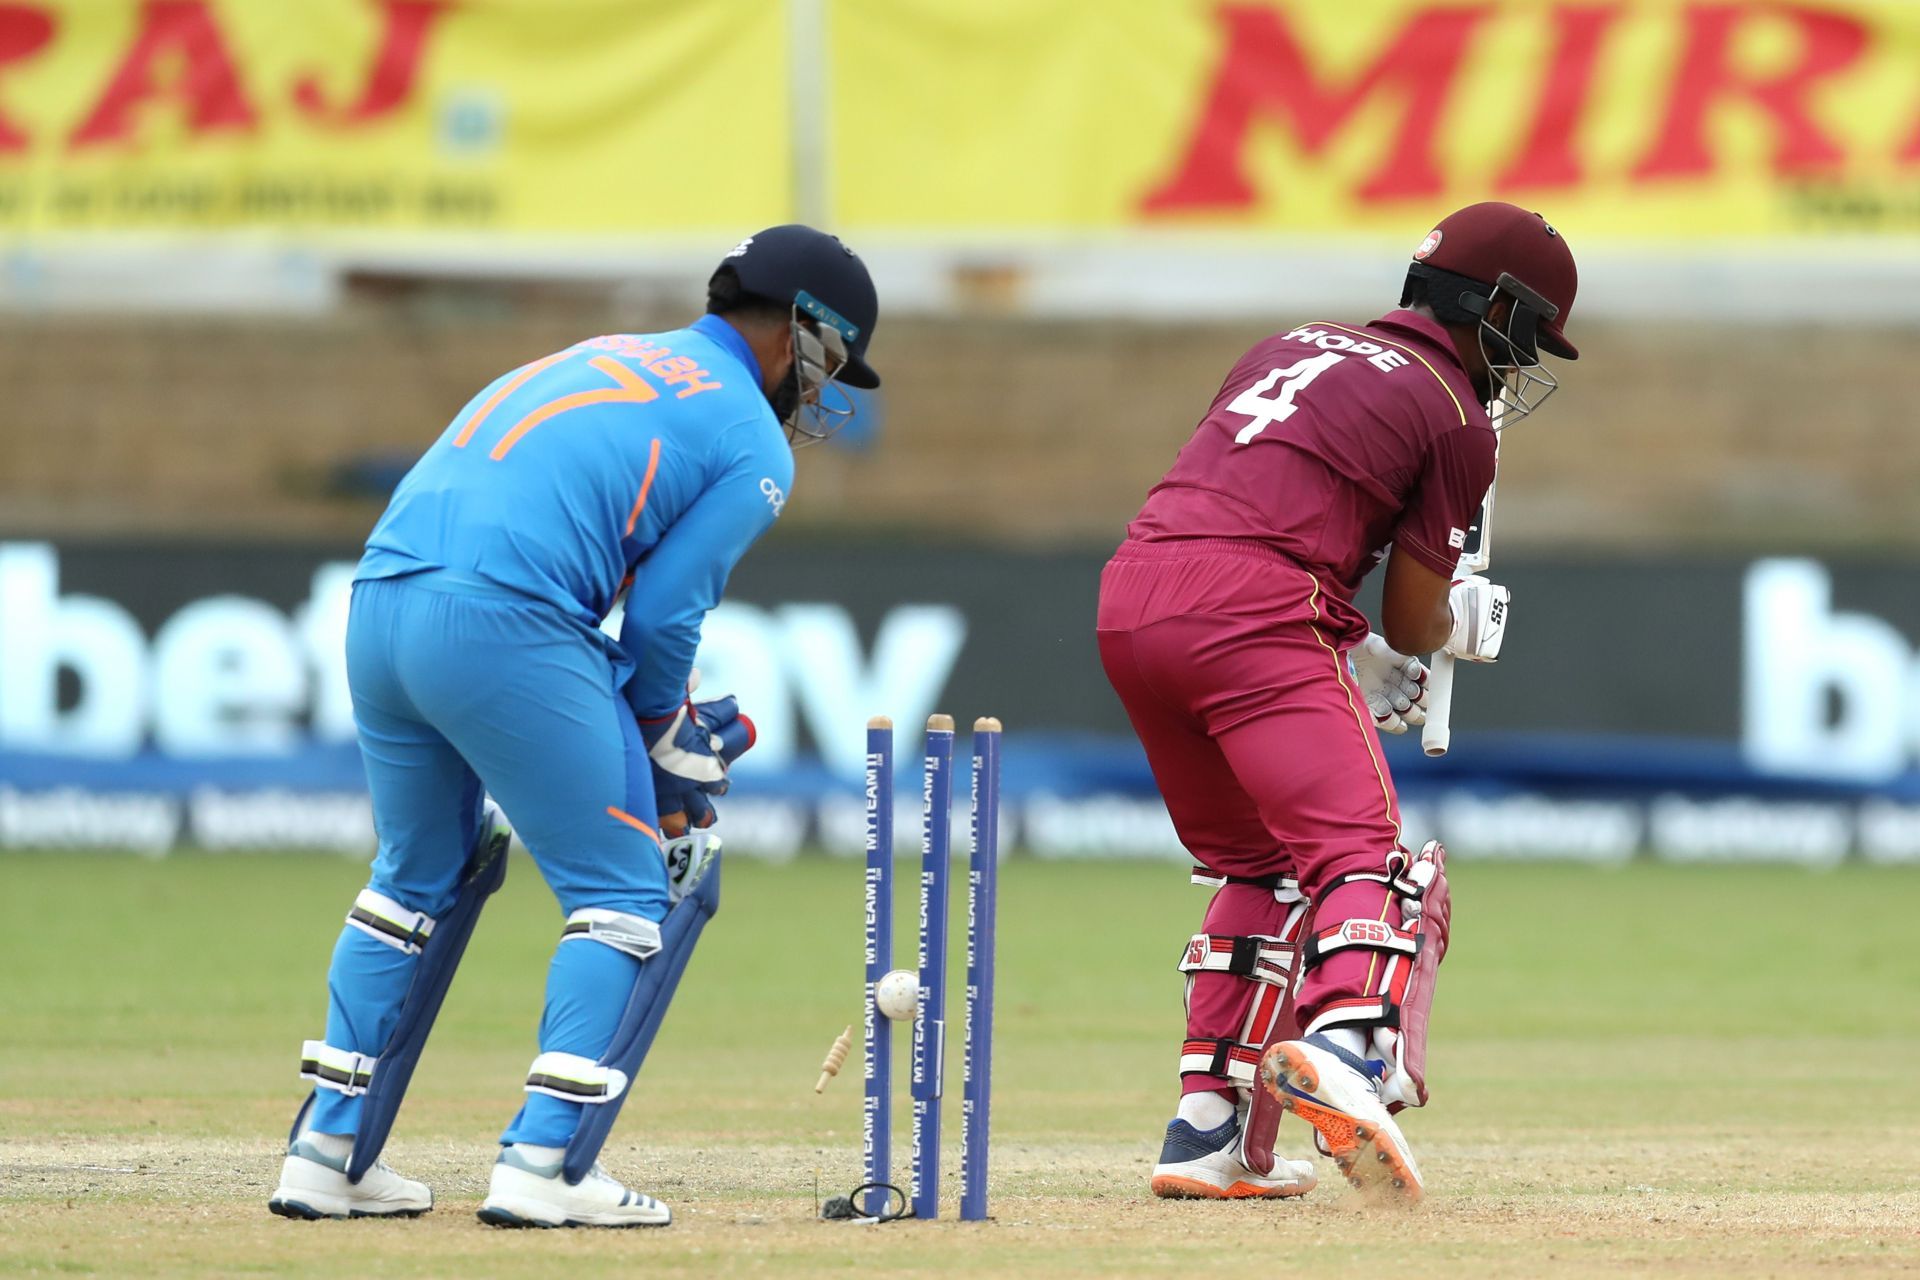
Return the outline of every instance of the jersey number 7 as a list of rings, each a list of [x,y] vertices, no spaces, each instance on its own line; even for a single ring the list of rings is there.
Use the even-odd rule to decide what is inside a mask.
[[[572,409],[611,403],[643,404],[655,400],[658,394],[645,378],[616,359],[604,355],[591,358],[587,364],[616,383],[614,387],[577,392],[548,401],[529,412],[505,432],[487,456],[494,461],[501,461],[525,435],[549,419]],[[525,366],[478,408],[452,442],[453,448],[465,448],[479,427],[499,404],[533,376],[574,354],[577,349],[570,349]]]
[[[1294,398],[1319,375],[1346,358],[1342,353],[1326,353],[1303,359],[1290,366],[1274,369],[1239,394],[1227,407],[1227,411],[1249,416],[1254,420],[1235,434],[1235,444],[1247,444],[1273,423],[1286,421],[1298,410]],[[1282,384],[1278,395],[1268,396],[1277,382]]]

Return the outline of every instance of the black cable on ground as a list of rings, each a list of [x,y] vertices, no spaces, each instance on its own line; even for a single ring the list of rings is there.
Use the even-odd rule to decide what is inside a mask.
[[[905,1191],[893,1184],[880,1182],[871,1182],[859,1185],[847,1196],[829,1198],[821,1208],[820,1216],[824,1220],[888,1222],[910,1218],[912,1214]],[[867,1192],[872,1190],[880,1190],[887,1193],[887,1201],[878,1215],[869,1215],[857,1207]]]

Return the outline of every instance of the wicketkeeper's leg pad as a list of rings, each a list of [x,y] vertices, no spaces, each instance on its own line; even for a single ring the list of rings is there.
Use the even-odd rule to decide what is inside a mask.
[[[527,1084],[527,1090],[586,1104],[566,1148],[561,1171],[567,1183],[577,1185],[591,1169],[630,1090],[629,1086],[653,1041],[702,930],[719,906],[719,858],[714,859],[659,926],[635,916],[602,911],[578,911],[571,916],[562,944],[577,938],[600,942],[642,959],[639,975],[609,1046],[596,1062],[574,1054],[544,1053],[536,1060]],[[582,930],[573,927],[584,917],[598,917]]]
[[[500,812],[489,804],[483,812],[475,845],[453,905],[434,919],[370,889],[361,891],[347,916],[346,925],[418,959],[394,1028],[378,1056],[351,1054],[320,1042],[306,1042],[302,1055],[302,1077],[350,1096],[365,1095],[346,1175],[356,1184],[378,1159],[429,1033],[485,902],[504,882],[511,831]],[[295,1119],[289,1141],[297,1139],[313,1106],[311,1096]]]
[[[1260,1053],[1290,1011],[1289,1000],[1308,903],[1296,883],[1289,879],[1249,880],[1212,877],[1196,871],[1195,882],[1217,885],[1200,933],[1192,935],[1177,967],[1186,977],[1187,1036],[1179,1058],[1183,1092],[1250,1088]]]
[[[1356,873],[1341,878],[1323,893],[1324,907],[1303,944],[1300,1003],[1307,1036],[1338,1027],[1354,1027],[1366,1033],[1387,1070],[1379,1092],[1391,1111],[1426,1103],[1425,1059],[1427,1030],[1437,971],[1447,947],[1450,924],[1450,894],[1444,870],[1445,851],[1438,841],[1430,841],[1413,858],[1396,851],[1383,873]]]
[[[577,1103],[602,1104],[622,1096],[630,1080],[629,1072],[575,1053],[545,1050],[534,1059],[525,1083],[526,1091]],[[562,930],[561,945],[579,941],[595,942],[644,962],[650,960],[662,951],[662,925],[642,916],[598,908],[581,908],[570,914]]]

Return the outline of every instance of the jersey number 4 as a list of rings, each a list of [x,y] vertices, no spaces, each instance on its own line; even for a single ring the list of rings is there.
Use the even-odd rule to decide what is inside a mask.
[[[1274,423],[1287,421],[1298,409],[1294,398],[1319,375],[1346,358],[1340,353],[1326,353],[1303,359],[1290,366],[1274,369],[1239,394],[1227,407],[1227,411],[1249,416],[1252,421],[1234,435],[1235,444],[1247,444]],[[1281,384],[1277,395],[1268,395],[1277,383]]]

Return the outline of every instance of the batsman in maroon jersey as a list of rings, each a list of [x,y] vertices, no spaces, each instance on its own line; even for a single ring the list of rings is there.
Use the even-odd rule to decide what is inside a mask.
[[[1457,562],[1496,467],[1495,404],[1505,426],[1537,408],[1556,385],[1539,354],[1578,357],[1564,330],[1578,281],[1568,245],[1540,215],[1492,201],[1450,214],[1415,252],[1399,309],[1367,325],[1307,322],[1259,342],[1233,367],[1191,439],[1146,502],[1102,575],[1097,632],[1103,665],[1143,745],[1177,831],[1215,895],[1183,958],[1189,1023],[1180,1061],[1183,1097],[1152,1180],[1156,1195],[1219,1198],[1297,1195],[1314,1185],[1311,1164],[1272,1159],[1273,1127],[1282,1108],[1305,1118],[1350,1180],[1385,1198],[1418,1199],[1421,1175],[1391,1112],[1425,1103],[1425,1022],[1450,917],[1442,849],[1405,849],[1394,787],[1376,735],[1422,721],[1425,669],[1411,656],[1443,649],[1465,660],[1493,661],[1505,632],[1507,591],[1475,575],[1455,582]],[[1359,582],[1386,558],[1380,636],[1352,602]]]

